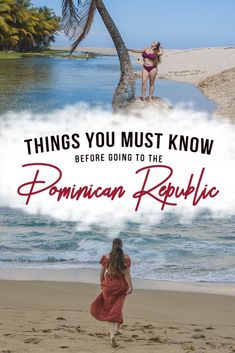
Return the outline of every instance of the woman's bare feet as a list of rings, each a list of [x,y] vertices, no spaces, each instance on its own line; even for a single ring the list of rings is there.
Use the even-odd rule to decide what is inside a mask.
[[[120,329],[120,324],[116,323],[116,330],[115,335],[120,335],[121,334]]]
[[[114,349],[115,348],[119,346],[116,341],[114,337],[112,337],[111,340],[111,345]]]
[[[145,97],[141,97],[141,99],[144,103],[146,100],[146,98]]]
[[[149,101],[151,104],[152,100],[152,97],[149,97]]]

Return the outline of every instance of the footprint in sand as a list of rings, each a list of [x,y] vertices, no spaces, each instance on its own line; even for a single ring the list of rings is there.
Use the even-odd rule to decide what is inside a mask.
[[[156,337],[152,337],[148,339],[148,341],[157,342],[165,344],[168,340],[168,339],[163,337],[155,336]]]
[[[216,344],[212,342],[208,342],[210,341],[206,342],[206,345],[210,346],[212,348],[216,348]]]
[[[108,336],[108,334],[104,333],[88,333],[89,336],[94,336],[95,337],[102,338]]]
[[[202,334],[196,334],[192,335],[192,338],[197,339],[202,339],[206,338],[206,336]]]
[[[195,351],[196,350],[195,346],[191,345],[192,346],[184,346],[183,349],[189,351]]]
[[[28,338],[24,340],[24,343],[28,344],[29,343],[37,344],[41,342],[43,340],[33,337],[29,338]]]
[[[215,328],[210,326],[205,328],[207,329],[205,330],[214,330]]]
[[[153,329],[156,327],[151,324],[147,324],[142,326],[144,327],[143,328],[149,329]]]
[[[78,326],[75,328],[76,332],[80,333],[84,333],[87,331],[82,329],[81,330],[80,326]]]
[[[70,348],[67,346],[63,345],[58,348],[65,349]]]
[[[204,331],[202,329],[198,328],[197,328],[192,331],[199,332]]]
[[[94,334],[96,337],[102,338],[106,336],[106,334],[104,333],[100,333],[98,332]]]
[[[13,353],[9,350],[3,350],[2,353]]]
[[[67,320],[63,317],[57,317],[56,320],[62,320],[66,321]]]
[[[53,331],[50,329],[42,329],[43,334],[44,333],[48,333]]]

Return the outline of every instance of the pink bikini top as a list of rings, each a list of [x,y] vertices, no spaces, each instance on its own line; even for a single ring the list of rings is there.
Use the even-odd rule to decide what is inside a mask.
[[[155,60],[157,56],[155,53],[148,53],[145,51],[142,52],[142,57],[145,58],[147,58],[151,60]]]

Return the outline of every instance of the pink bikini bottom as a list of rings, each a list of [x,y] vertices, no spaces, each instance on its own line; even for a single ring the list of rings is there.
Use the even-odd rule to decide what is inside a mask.
[[[151,64],[151,66],[143,65],[143,67],[144,67],[146,71],[148,71],[149,74],[155,67],[156,69],[156,66],[152,66]]]

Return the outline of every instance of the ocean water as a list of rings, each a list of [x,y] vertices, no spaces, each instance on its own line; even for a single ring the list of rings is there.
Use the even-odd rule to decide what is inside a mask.
[[[151,231],[136,223],[127,223],[122,231],[110,228],[92,228],[88,231],[80,231],[77,223],[54,220],[44,216],[36,215],[30,215],[16,209],[0,208],[0,268],[99,268],[98,260],[103,254],[109,252],[112,238],[118,236],[123,239],[125,250],[131,257],[133,262],[132,271],[134,277],[161,280],[186,281],[195,282],[201,281],[212,282],[235,282],[235,217],[215,219],[208,214],[200,215],[189,224],[183,224],[176,216],[166,213],[161,223],[152,226]],[[77,60],[57,58],[31,58],[20,60],[2,61],[0,67],[0,113],[10,110],[19,111],[29,109],[35,112],[49,111],[82,101],[94,106],[99,106],[111,109],[112,93],[117,84],[119,77],[119,69],[117,57],[98,57],[90,60]],[[156,87],[158,95],[166,99],[173,105],[181,104],[193,106],[195,110],[204,110],[210,112],[215,109],[215,104],[209,101],[197,88],[192,85],[166,81],[159,81]],[[139,80],[136,87],[139,91]],[[141,69],[137,65],[135,69]]]
[[[126,224],[126,228],[119,232],[111,228],[95,228],[88,231],[79,231],[76,223],[71,222],[57,221],[44,216],[29,215],[15,209],[1,208],[0,217],[1,230],[0,261],[0,268],[59,268],[63,269],[72,268],[99,268],[98,262],[101,256],[110,251],[111,238],[115,236],[121,237],[124,243],[125,251],[132,257],[132,272],[134,277],[149,279],[194,282],[235,282],[235,217],[226,219],[214,219],[208,214],[202,215],[189,224],[182,224],[177,217],[166,213],[161,223],[152,226],[150,231],[141,226],[141,232],[138,224]]]

